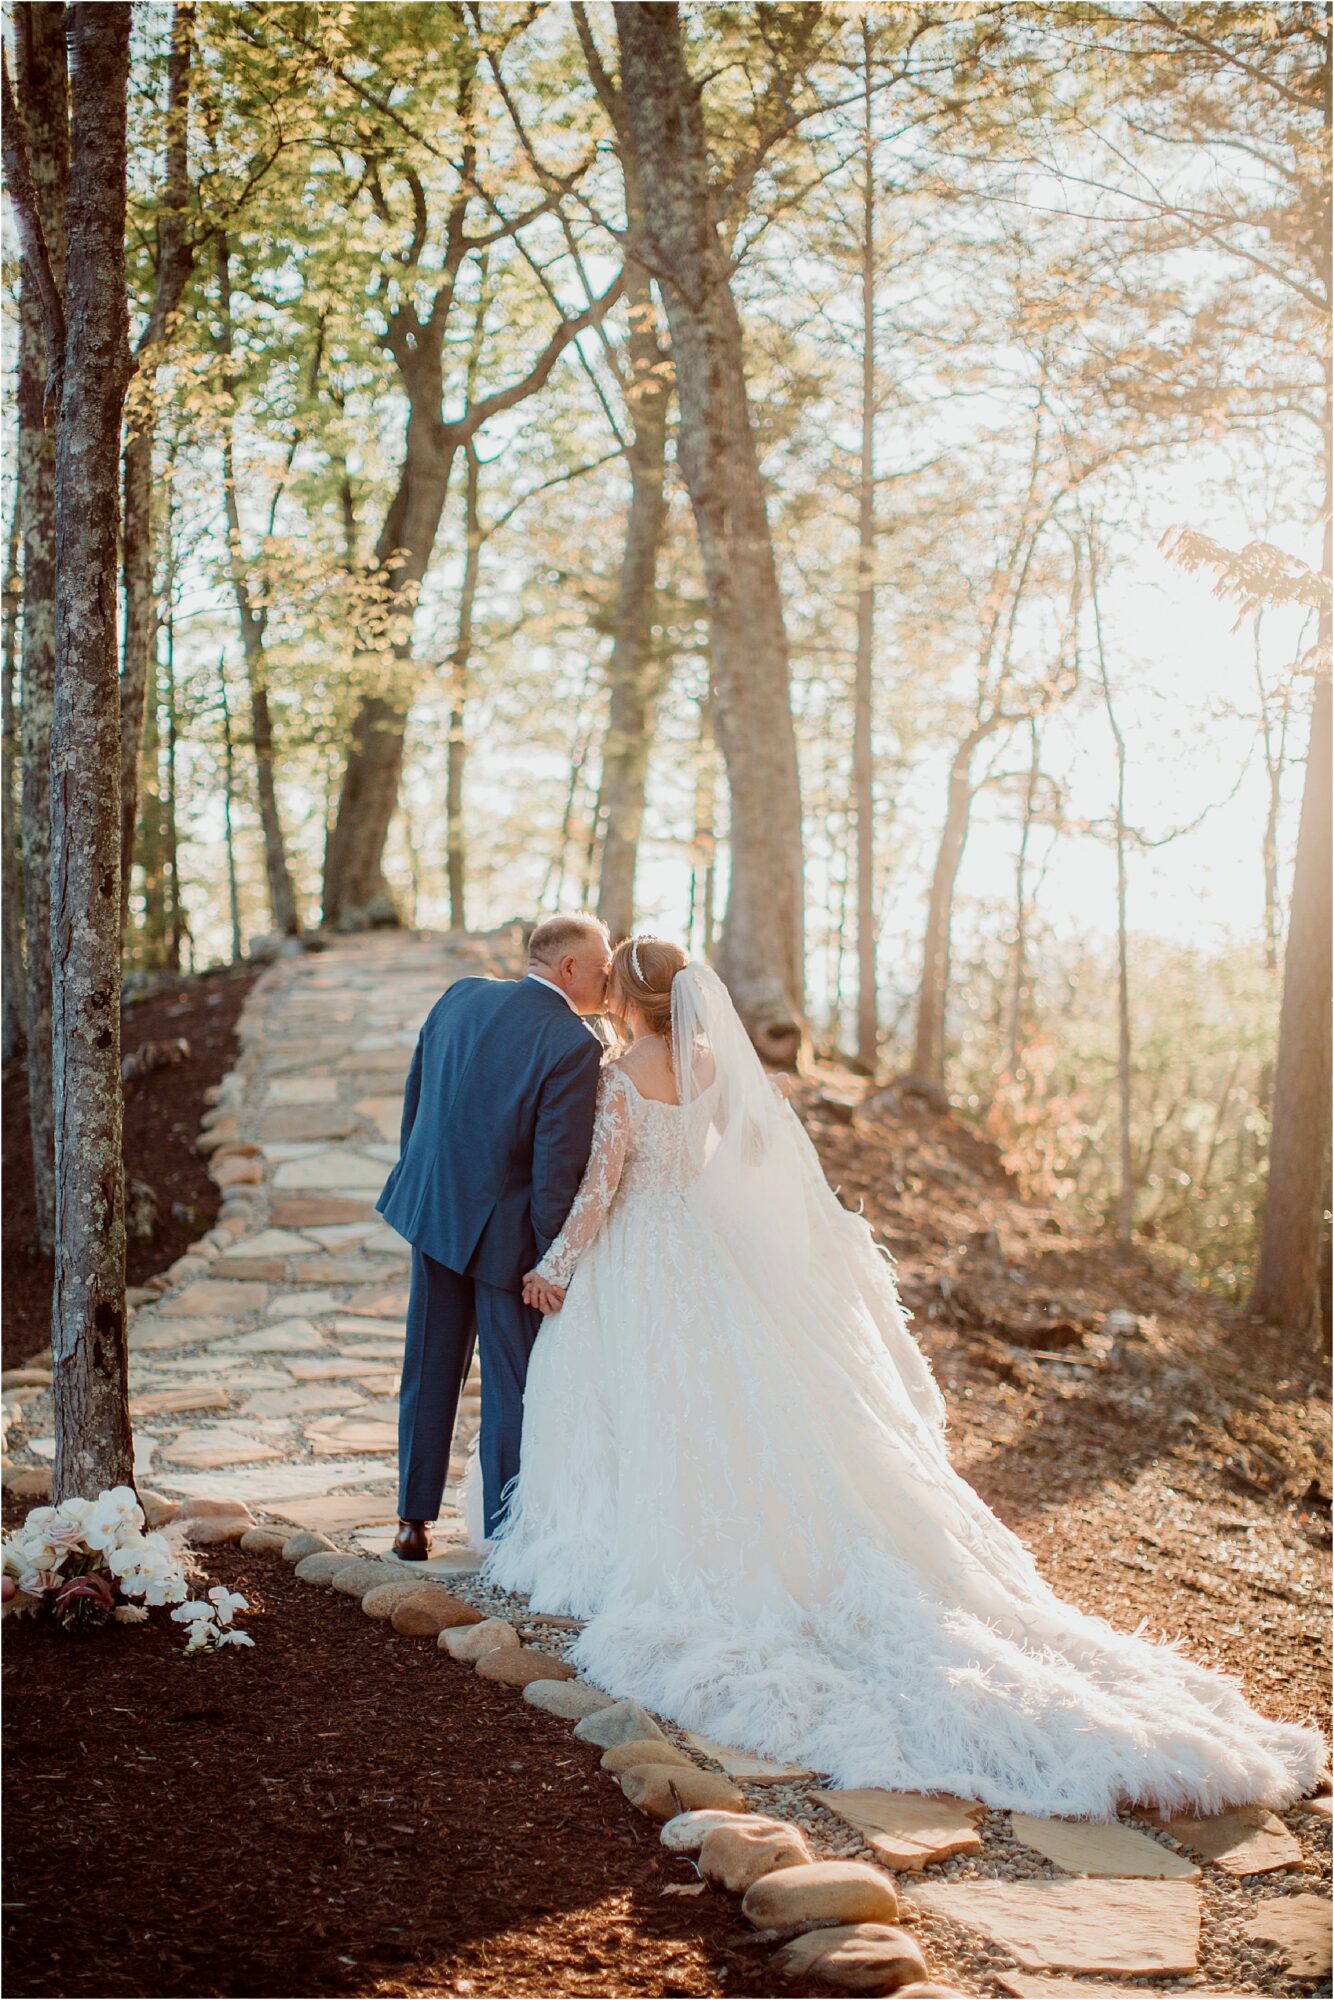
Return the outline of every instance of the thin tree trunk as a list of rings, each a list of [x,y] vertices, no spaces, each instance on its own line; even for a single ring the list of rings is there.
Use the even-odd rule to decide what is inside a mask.
[[[180,973],[183,947],[187,926],[181,892],[177,806],[177,719],[174,662],[174,621],[176,574],[173,492],[168,490],[165,526],[164,625],[165,636],[164,679],[166,734],[165,755],[166,779],[163,797],[163,834],[170,907],[167,961],[169,970]]]
[[[219,660],[219,682],[224,741],[224,841],[227,867],[232,958],[233,963],[239,962],[243,955],[243,943],[233,821],[233,806],[235,794],[235,757],[224,659]]]
[[[141,963],[153,969],[161,969],[167,962],[169,945],[166,864],[161,783],[160,698],[155,640],[149,652],[144,708],[144,737],[140,763],[140,807],[138,829],[138,851],[143,883],[144,915],[140,943]]]
[[[661,694],[662,670],[653,641],[658,563],[666,511],[665,488],[666,443],[670,380],[658,334],[650,284],[642,267],[632,261],[627,265],[630,365],[627,399],[633,428],[627,454],[631,478],[631,500],[619,578],[614,638],[609,671],[609,715],[603,747],[603,804],[605,820],[597,910],[616,941],[633,930],[635,876],[643,822],[653,708]],[[627,174],[627,197],[634,183],[632,171]]]
[[[1132,1136],[1132,1056],[1130,1012],[1127,909],[1128,897],[1125,803],[1127,748],[1115,711],[1101,625],[1098,570],[1094,549],[1088,550],[1090,592],[1097,656],[1106,712],[1115,744],[1117,775],[1115,838],[1117,893],[1117,966],[1119,1165],[1117,1204],[1117,1240],[1129,1246],[1133,1236],[1135,1185]]]
[[[480,564],[481,534],[479,512],[480,467],[477,453],[471,439],[466,448],[465,513],[465,563],[460,599],[456,643],[450,658],[450,711],[447,753],[446,818],[447,873],[451,929],[466,931],[466,850],[464,816],[464,784],[467,753],[466,718],[474,609]]]
[[[222,461],[229,564],[248,682],[257,795],[272,928],[284,937],[300,935],[300,915],[288,859],[277,790],[272,720],[268,697],[265,646],[267,608],[256,607],[246,571],[236,484],[233,429],[235,386],[230,367],[225,365],[224,388],[228,403],[223,432]],[[225,232],[219,232],[216,245],[221,329],[220,346],[225,357],[233,352],[229,245]]]
[[[717,729],[731,791],[731,860],[728,901],[718,953],[719,967],[759,1049],[775,1061],[796,1062],[803,1030],[804,976],[801,799],[781,598],[746,390],[742,334],[716,221],[699,89],[687,69],[678,9],[618,0],[615,11],[621,55],[621,85],[645,209],[647,259],[658,276],[670,327],[680,409],[679,458],[694,511],[709,599],[717,698]]]
[[[1012,1079],[1019,1069],[1026,1032],[1030,989],[1028,961],[1027,914],[1027,864],[1040,766],[1040,741],[1036,719],[1030,721],[1030,760],[1016,861],[1015,882],[1015,940],[1008,1040],[1007,1069]]]
[[[1332,636],[1328,594],[1320,614],[1318,642],[1321,665],[1316,679],[1288,927],[1274,1084],[1268,1182],[1257,1272],[1248,1305],[1251,1312],[1304,1338],[1315,1331],[1321,1320],[1321,1249],[1323,1204],[1329,1152],[1331,927],[1331,686],[1328,663]],[[1329,463],[1327,455],[1323,569],[1328,583],[1331,570]]]
[[[21,295],[17,403],[18,421],[17,506],[23,525],[23,611],[20,663],[21,823],[26,982],[27,1081],[38,1250],[54,1253],[56,1207],[52,1057],[51,867],[51,734],[55,681],[56,532],[55,519],[55,411],[47,411],[48,367],[37,281],[25,258]],[[34,198],[56,289],[63,287],[66,259],[66,203],[69,175],[68,95],[64,25],[66,8],[55,0],[35,0],[14,13],[19,90],[27,136]]]
[[[53,1317],[54,1497],[58,1500],[134,1481],[128,1402],[122,1147],[120,853],[120,712],[116,645],[117,473],[122,412],[130,368],[125,280],[126,138],[130,6],[91,1],[68,11],[72,112],[65,348],[56,455],[56,686],[52,725],[52,922],[56,1229]]]
[[[22,923],[21,860],[19,848],[16,786],[19,778],[19,756],[13,688],[17,672],[21,523],[18,505],[12,509],[4,572],[0,638],[3,660],[2,756],[0,806],[0,864],[3,868],[3,961],[0,969],[3,1009],[3,1059],[6,1063],[23,1057],[26,1040],[25,974]]]
[[[923,949],[923,968],[916,1023],[912,1074],[943,1087],[945,1083],[945,1035],[949,982],[950,939],[954,888],[966,844],[973,796],[972,759],[986,732],[981,726],[973,730],[956,751],[949,773],[946,814],[933,872]]]
[[[699,926],[699,950],[701,957],[708,958],[713,948],[715,919],[716,831],[716,752],[713,738],[711,697],[707,690],[700,703],[696,758],[694,804],[693,849],[689,935],[693,939],[697,921]]]
[[[122,569],[124,592],[123,662],[120,685],[121,735],[121,925],[126,927],[138,807],[138,769],[145,724],[145,705],[158,620],[152,576],[155,546],[153,511],[153,465],[156,410],[156,377],[194,259],[186,228],[188,201],[188,119],[195,8],[192,0],[179,0],[172,12],[162,218],[159,227],[154,298],[137,350],[139,369],[127,401],[123,477]]]
[[[875,472],[875,348],[874,343],[875,239],[874,135],[870,24],[864,18],[861,26],[864,62],[863,169],[863,230],[861,250],[862,363],[857,600],[857,640],[853,712],[853,782],[856,847],[857,960],[858,968],[856,1052],[860,1064],[873,1076],[878,1062],[878,990],[875,881],[873,707],[873,677],[876,541]]]

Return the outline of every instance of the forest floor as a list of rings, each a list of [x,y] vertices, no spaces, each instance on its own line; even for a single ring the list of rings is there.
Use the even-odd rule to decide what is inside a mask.
[[[124,1153],[128,1175],[152,1188],[156,1199],[156,1220],[151,1232],[128,1240],[127,1281],[132,1287],[163,1270],[213,1224],[221,1198],[196,1147],[206,1090],[220,1080],[235,1059],[237,1018],[257,974],[256,966],[241,964],[194,975],[164,976],[142,997],[123,1006],[122,1055],[131,1058],[150,1045],[185,1042],[189,1051],[125,1085]],[[22,1062],[5,1064],[3,1078],[3,1367],[17,1367],[51,1343],[52,1260],[35,1249],[35,1213],[26,1075]]]
[[[206,1550],[209,1576],[246,1589],[256,1649],[184,1661],[178,1634],[159,1623],[74,1640],[25,1622],[5,1632],[10,1754],[8,1981],[12,1993],[702,1994],[784,1992],[729,1898],[693,1894],[690,1865],[672,1859],[566,1726],[343,1602],[300,1584],[274,1558]],[[860,1109],[865,1083],[825,1065],[795,1095],[833,1183],[864,1210],[896,1258],[901,1294],[949,1403],[954,1463],[1033,1549],[1048,1580],[1085,1610],[1186,1641],[1193,1656],[1233,1672],[1264,1711],[1291,1720],[1329,1720],[1329,1486],[1327,1367],[1180,1280],[1145,1251],[1123,1252],[1062,1209],[1026,1201],[990,1144],[958,1116]],[[1130,1981],[1138,1990],[1291,1995],[1329,1989],[1288,1975],[1281,1954],[1242,1928],[1274,1896],[1329,1891],[1329,1819],[1284,1815],[1303,1852],[1299,1868],[1240,1879],[1208,1865],[1200,1882],[1203,1928],[1198,1970],[1188,1977]],[[918,1910],[913,1923],[934,1975],[974,1994],[1000,1994],[1009,1959],[970,1931]],[[943,1864],[952,1881],[1030,1872],[1002,1814],[987,1814],[985,1854]],[[281,975],[309,998],[339,977],[330,953],[318,970]],[[171,1827],[169,1839],[128,1839],[133,1825]],[[1088,1980],[1076,1990],[1107,1994],[1129,1983]]]

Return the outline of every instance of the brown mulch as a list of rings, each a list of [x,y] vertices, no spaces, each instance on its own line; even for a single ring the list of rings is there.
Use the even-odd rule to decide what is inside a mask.
[[[184,1658],[181,1632],[156,1611],[146,1626],[70,1634],[26,1618],[5,1621],[4,1684],[8,1729],[5,1847],[6,1991],[11,1995],[663,1995],[776,1994],[771,1950],[752,1943],[731,1899],[665,1893],[696,1882],[693,1864],[662,1851],[656,1823],[635,1812],[570,1728],[420,1641],[363,1616],[356,1601],[301,1584],[281,1561],[226,1548],[205,1551],[210,1577],[246,1592],[255,1648]]]
[[[126,1057],[151,1042],[188,1041],[189,1056],[125,1086],[124,1153],[128,1175],[148,1183],[157,1195],[158,1219],[152,1238],[127,1244],[127,1282],[134,1286],[163,1270],[214,1223],[221,1198],[195,1148],[204,1107],[204,1092],[230,1069],[236,1054],[235,1024],[258,968],[245,964],[160,981],[145,998],[128,1003],[123,1010],[122,1047]],[[3,1080],[3,1262],[4,1280],[3,1367],[18,1366],[50,1344],[52,1262],[34,1249],[35,1219],[25,1071],[21,1062],[5,1065]]]

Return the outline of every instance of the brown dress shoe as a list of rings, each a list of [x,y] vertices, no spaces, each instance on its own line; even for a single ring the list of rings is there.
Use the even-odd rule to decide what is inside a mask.
[[[401,1520],[392,1548],[393,1555],[402,1561],[423,1561],[429,1558],[430,1547],[429,1526],[425,1521]]]

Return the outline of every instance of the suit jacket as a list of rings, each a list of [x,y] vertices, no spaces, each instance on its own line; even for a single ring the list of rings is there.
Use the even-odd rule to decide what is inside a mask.
[[[590,1151],[602,1048],[597,1038],[558,992],[533,980],[463,978],[446,989],[421,1027],[405,1088],[399,1157],[375,1206],[398,1233],[437,1262],[496,1287],[515,1290],[560,1231],[580,1183]]]

